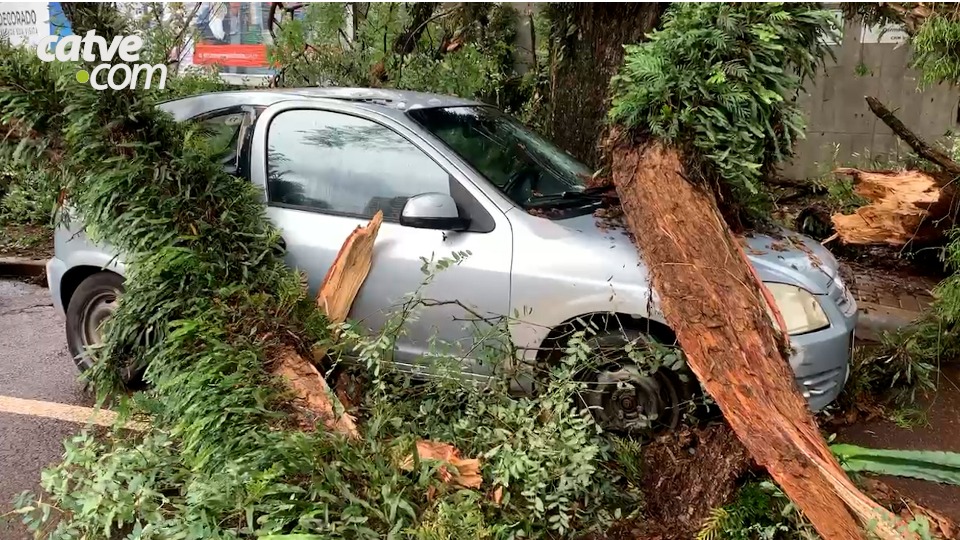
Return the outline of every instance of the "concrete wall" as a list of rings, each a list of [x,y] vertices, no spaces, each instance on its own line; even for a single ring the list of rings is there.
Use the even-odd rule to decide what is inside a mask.
[[[904,123],[922,137],[933,140],[956,128],[959,91],[944,84],[919,90],[919,72],[908,68],[911,51],[901,32],[881,33],[877,28],[863,29],[859,24],[845,23],[841,44],[833,46],[837,62],[828,61],[827,66],[799,97],[799,102],[808,117],[807,139],[799,142],[793,162],[783,168],[784,175],[793,178],[815,177],[834,166],[864,164],[875,158],[896,158],[910,151],[868,108],[863,96],[874,96],[893,110]]]

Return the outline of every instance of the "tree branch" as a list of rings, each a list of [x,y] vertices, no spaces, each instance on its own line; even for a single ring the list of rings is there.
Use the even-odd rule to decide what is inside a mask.
[[[167,53],[167,63],[170,64],[174,62],[179,63],[183,55],[183,48],[181,47],[181,43],[190,29],[192,23],[201,6],[201,2],[197,2],[192,10],[183,22],[183,25],[174,39],[170,49]],[[176,60],[170,60],[174,50],[178,51]]]
[[[867,96],[865,98],[871,111],[882,121],[900,138],[912,148],[918,155],[939,166],[954,177],[960,176],[960,164],[958,164],[942,151],[932,146],[921,139],[904,125],[894,114],[875,97]]]
[[[422,34],[427,25],[433,18],[433,14],[438,4],[434,2],[417,2],[410,7],[411,21],[407,28],[396,37],[393,46],[394,52],[400,55],[410,54],[415,48],[417,41]]]

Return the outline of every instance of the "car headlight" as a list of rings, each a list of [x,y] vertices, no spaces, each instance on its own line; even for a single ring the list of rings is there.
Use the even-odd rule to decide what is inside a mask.
[[[829,326],[829,321],[815,296],[809,292],[797,286],[779,283],[764,283],[771,293],[784,320],[788,334],[793,335],[817,330]]]

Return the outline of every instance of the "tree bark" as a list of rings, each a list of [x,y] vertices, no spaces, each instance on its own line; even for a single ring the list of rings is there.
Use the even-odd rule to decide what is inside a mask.
[[[367,226],[358,226],[345,240],[334,262],[324,278],[316,300],[318,308],[322,310],[331,324],[344,322],[357,295],[371,268],[374,244],[383,218],[382,212],[378,211]],[[360,437],[353,418],[345,410],[344,406],[330,389],[322,375],[310,360],[300,355],[291,347],[285,347],[274,357],[274,372],[286,379],[301,403],[321,420],[328,429],[354,439]],[[319,362],[326,354],[327,346],[318,346],[313,349],[313,360]]]
[[[623,63],[625,45],[642,41],[646,34],[657,26],[668,4],[662,3],[640,2],[630,3],[611,2],[607,3],[550,3],[545,8],[554,28],[554,35],[539,37],[551,41],[552,57],[556,60],[551,67],[550,100],[550,113],[546,121],[546,134],[561,147],[592,167],[599,168],[601,164],[600,144],[603,139],[609,105],[609,89],[611,77]]]
[[[955,178],[960,176],[960,166],[942,151],[927,143],[910,130],[885,106],[876,97],[868,96],[865,98],[871,111],[882,121],[900,138],[910,146],[917,154],[939,166]]]
[[[806,403],[795,387],[794,377],[783,351],[784,345],[765,310],[766,292],[719,212],[712,193],[688,183],[678,151],[658,145],[638,146],[626,142],[612,147],[613,178],[627,223],[650,270],[653,289],[658,293],[664,318],[676,334],[690,367],[720,407],[726,419],[753,458],[769,472],[824,538],[835,540],[860,539],[864,537],[850,509],[864,522],[877,517],[875,532],[884,538],[901,538],[891,524],[898,520],[858,491],[839,466],[819,432]]]

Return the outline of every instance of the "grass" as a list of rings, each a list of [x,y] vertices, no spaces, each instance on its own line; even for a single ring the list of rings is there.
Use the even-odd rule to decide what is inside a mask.
[[[887,419],[895,423],[899,428],[909,430],[920,427],[929,427],[930,423],[927,411],[915,406],[901,406],[888,411],[886,415]]]

